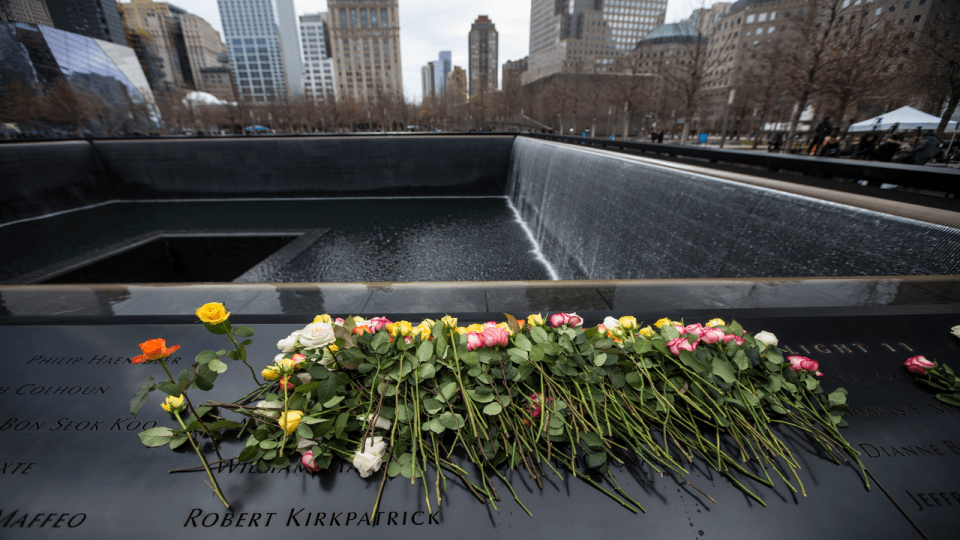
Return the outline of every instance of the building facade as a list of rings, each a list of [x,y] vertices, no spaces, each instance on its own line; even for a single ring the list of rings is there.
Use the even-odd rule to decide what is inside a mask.
[[[200,72],[204,69],[220,69],[228,67],[227,56],[227,50],[218,31],[213,28],[208,22],[196,15],[185,13],[178,17],[187,59],[187,64],[195,89],[213,94],[222,99],[226,99],[205,88],[204,79]],[[235,97],[228,100],[233,101]]]
[[[179,29],[178,17],[186,12],[166,3],[158,3],[151,0],[133,0],[129,3],[119,4],[122,23],[127,31],[143,31],[149,36],[153,54],[157,57],[162,75],[160,85],[153,88],[161,94],[181,89],[193,88],[193,84],[188,84],[184,77],[185,68],[189,74],[189,65],[185,66],[181,64],[181,55],[177,48]]]
[[[528,56],[516,61],[507,61],[502,67],[502,87],[504,91],[518,88],[522,83],[522,75],[527,71],[528,65]]]
[[[359,101],[368,101],[380,99],[391,99],[400,101],[404,100],[400,48],[400,23],[397,0],[328,0],[331,52],[336,67],[337,99],[351,99]]]
[[[452,68],[452,51],[439,51],[439,57],[436,63],[434,75],[434,87],[438,96],[441,96],[445,94],[446,84],[447,77]]]
[[[492,92],[498,90],[498,33],[494,24],[487,15],[479,15],[472,25],[469,34],[469,62],[468,66],[469,76],[469,91],[472,96],[487,92]]]
[[[447,77],[446,82],[445,94],[447,98],[455,102],[460,103],[466,101],[467,93],[467,80],[466,71],[462,68],[458,66],[454,66],[451,70]]]
[[[421,68],[421,76],[422,94],[424,100],[438,96],[437,95],[436,79],[437,65],[436,61],[431,61]]]
[[[54,26],[47,6],[45,0],[0,0],[0,21],[11,22],[18,22],[30,24],[49,26]]]
[[[250,102],[259,103],[277,102],[286,98],[288,94],[283,55],[278,30],[278,21],[277,6],[273,0],[218,0],[218,4],[233,77],[236,85],[239,99]]]
[[[236,97],[230,68],[226,64],[222,67],[201,67],[199,70],[199,90],[210,94],[223,101],[232,102],[236,102]]]
[[[330,54],[329,30],[327,12],[300,16],[301,45],[303,66],[303,78],[306,98],[317,100],[334,100],[336,96],[336,89],[335,66]]]
[[[582,73],[610,71],[617,59],[635,49],[637,42],[650,31],[664,22],[667,0],[532,0],[531,10],[529,68],[523,76],[524,84],[555,73]]]
[[[55,27],[62,30],[126,46],[126,39],[117,4],[115,0],[46,0],[50,15]]]
[[[304,94],[303,68],[300,38],[294,0],[275,0],[277,8],[278,28],[281,46],[281,53],[287,88],[287,98],[292,99],[302,98]]]

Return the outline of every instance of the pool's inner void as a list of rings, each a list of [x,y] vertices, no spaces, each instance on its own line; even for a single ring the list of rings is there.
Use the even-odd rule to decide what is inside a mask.
[[[33,275],[28,281],[47,281],[42,274],[53,272],[67,260],[78,266],[91,254],[110,255],[130,239],[163,231],[267,233],[276,231],[330,229],[277,269],[266,279],[271,282],[451,281],[550,280],[548,269],[534,254],[534,247],[505,197],[477,197],[471,198],[233,201],[114,203],[0,228],[0,245],[6,246],[6,260],[0,268],[0,281],[24,283],[23,277]],[[225,238],[220,245],[215,237],[204,241],[196,253],[205,264],[230,263],[239,256],[231,252],[244,248]],[[235,276],[212,273],[213,279],[185,279],[181,281],[231,281]],[[177,279],[155,279],[154,272],[144,271],[142,282],[169,282]],[[271,252],[266,251],[250,260],[248,256],[243,264],[251,267]],[[82,269],[71,282],[85,282]],[[128,277],[115,282],[138,282]],[[130,258],[130,250],[120,257]]]

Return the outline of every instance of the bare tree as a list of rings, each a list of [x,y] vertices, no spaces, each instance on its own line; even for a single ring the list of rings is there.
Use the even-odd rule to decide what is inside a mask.
[[[956,18],[942,18],[935,21],[928,32],[918,38],[911,59],[916,67],[913,71],[918,77],[919,82],[931,92],[935,107],[943,107],[940,121],[936,130],[937,135],[941,137],[960,102],[960,21]]]
[[[683,42],[677,49],[677,56],[672,60],[665,60],[671,64],[664,67],[661,72],[666,84],[678,98],[684,119],[681,145],[686,144],[694,117],[702,105],[703,88],[707,75],[708,40],[705,32],[709,23],[706,10],[702,9],[697,11],[691,19],[678,23],[683,30]]]

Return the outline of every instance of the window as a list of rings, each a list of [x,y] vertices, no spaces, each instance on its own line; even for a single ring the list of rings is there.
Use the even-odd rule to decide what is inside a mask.
[[[767,18],[767,14],[765,13],[761,13],[758,17],[758,22],[765,22]]]
[[[343,29],[347,27],[347,21],[346,10],[344,9],[340,9],[339,12],[340,25]]]
[[[906,19],[902,18],[900,20],[899,18],[898,26],[903,26]]]
[[[361,9],[360,12],[360,17],[361,27],[363,28],[367,28],[368,26],[367,11],[366,9]]]
[[[749,24],[753,23],[755,19],[755,16],[753,15],[749,15],[746,20],[746,23]]]
[[[358,27],[357,14],[356,10],[351,8],[350,13],[350,25],[353,29]]]
[[[375,9],[371,9],[370,12],[371,24],[370,24],[372,28],[376,28],[379,26],[378,21],[377,14],[377,10]]]
[[[767,33],[770,34],[774,32],[775,31],[775,27],[771,26],[770,28],[769,26]]]
[[[914,23],[916,23],[920,21],[921,17],[921,15],[916,15],[913,20]]]
[[[388,24],[387,11],[386,9],[381,9],[380,12],[381,27],[385,28],[389,26]]]

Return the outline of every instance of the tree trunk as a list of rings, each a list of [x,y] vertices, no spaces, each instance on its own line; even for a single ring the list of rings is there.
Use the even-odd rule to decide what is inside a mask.
[[[591,128],[590,135],[591,137],[595,138],[597,137],[596,130],[597,117],[595,114],[592,118]]]
[[[781,153],[787,153],[790,149],[797,126],[797,124],[809,99],[809,92],[804,92],[802,96],[801,101],[797,103],[795,112],[791,116],[791,120],[786,141],[782,150]]]
[[[624,103],[624,126],[623,139],[626,140],[629,136],[630,122],[631,114],[629,110],[629,103]]]
[[[935,133],[938,138],[942,138],[945,130],[948,126],[950,120],[957,108],[958,100],[960,97],[960,88],[954,88],[954,91],[950,95],[946,109],[936,129]]]
[[[686,145],[689,134],[690,128],[690,123],[689,118],[685,118],[682,131],[680,145]]]

